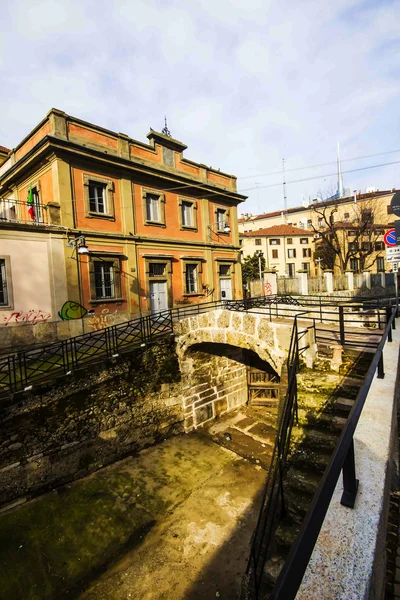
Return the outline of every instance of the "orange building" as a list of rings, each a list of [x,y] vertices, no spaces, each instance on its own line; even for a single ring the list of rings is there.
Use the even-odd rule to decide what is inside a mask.
[[[48,248],[49,274],[47,313],[51,314],[46,324],[61,322],[58,313],[65,301],[77,302],[89,311],[82,328],[97,328],[135,316],[191,303],[241,297],[240,254],[237,221],[237,205],[246,198],[237,193],[236,178],[182,157],[187,146],[171,137],[166,129],[161,133],[151,130],[147,137],[150,143],[141,143],[122,133],[116,133],[69,116],[53,108],[41,123],[13,150],[0,155],[0,267],[4,262],[3,279],[9,290],[16,287],[14,277],[25,242],[45,241]],[[0,327],[10,311],[18,311],[22,299],[15,293],[2,300],[0,284]],[[27,294],[40,294],[32,270],[25,274]],[[57,245],[57,274],[52,266],[54,244],[61,239],[64,259],[64,275],[60,266],[60,247]],[[19,251],[14,257],[7,254],[7,242],[20,239]]]

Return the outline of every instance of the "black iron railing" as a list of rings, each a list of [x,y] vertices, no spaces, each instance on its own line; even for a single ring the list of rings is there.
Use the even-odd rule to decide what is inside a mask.
[[[173,322],[182,318],[193,316],[212,310],[221,309],[256,312],[258,310],[271,321],[276,318],[292,319],[296,316],[312,322],[316,328],[317,340],[324,341],[324,331],[316,326],[316,321],[339,324],[342,313],[344,327],[351,325],[350,317],[329,303],[325,304],[319,303],[317,308],[313,303],[309,304],[308,297],[295,299],[290,296],[281,296],[277,295],[239,300],[219,301],[185,306],[142,317],[97,331],[80,335],[66,340],[53,343],[0,358],[0,393],[21,391],[35,383],[63,374],[68,374],[84,363],[106,357],[113,357],[132,348],[156,342],[162,336],[173,335]],[[361,311],[374,311],[368,318],[371,326],[379,328],[384,321],[384,310],[380,307],[374,308],[372,304],[352,304],[352,308],[357,307]],[[351,335],[346,332],[346,339],[342,342],[349,343]],[[364,333],[370,337],[373,330],[369,329]]]
[[[268,596],[269,600],[291,600],[295,598],[305,572],[321,528],[340,474],[343,470],[343,493],[341,502],[344,506],[353,508],[358,490],[358,482],[356,478],[353,436],[373,379],[376,372],[379,379],[384,377],[383,351],[386,341],[392,342],[392,329],[396,328],[395,319],[398,314],[398,302],[396,298],[396,305],[386,307],[387,323],[362,387],[359,392],[349,416],[305,518],[298,536],[272,591]],[[289,445],[291,428],[295,413],[295,402],[290,403],[290,384],[294,390],[296,385],[290,382],[289,377],[288,392],[285,400],[284,411],[281,417],[279,432],[274,450],[275,455],[267,481],[266,489],[248,564],[248,589],[245,597],[258,600],[266,561],[271,543],[271,537],[283,510],[279,511],[279,496],[284,509],[282,476],[277,477],[285,470],[280,467],[280,448],[286,449]],[[281,467],[285,466],[287,453],[282,452]],[[286,440],[282,434],[282,429],[286,425]],[[270,482],[275,483],[275,493]],[[275,481],[279,481],[278,488]]]
[[[270,551],[276,526],[286,513],[283,481],[290,444],[291,434],[294,423],[297,419],[298,408],[297,403],[297,380],[296,375],[298,370],[300,350],[299,343],[299,330],[296,315],[294,320],[286,366],[287,370],[287,390],[279,411],[278,427],[269,470],[261,504],[259,516],[255,531],[253,535],[249,560],[247,565],[246,582],[243,597],[248,598],[258,598],[263,578],[263,572],[266,559]]]

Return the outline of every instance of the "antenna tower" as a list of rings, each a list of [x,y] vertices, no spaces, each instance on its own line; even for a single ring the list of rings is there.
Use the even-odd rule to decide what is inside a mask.
[[[287,200],[286,189],[285,170],[285,160],[283,157],[282,161],[283,181],[283,186],[284,206],[284,220],[286,224],[287,216]]]

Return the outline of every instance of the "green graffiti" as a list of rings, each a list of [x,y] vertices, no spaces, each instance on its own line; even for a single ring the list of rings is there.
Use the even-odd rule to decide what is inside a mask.
[[[79,303],[71,301],[66,301],[62,307],[58,314],[59,314],[60,318],[65,321],[69,320],[80,319],[86,315],[88,311],[82,306]]]

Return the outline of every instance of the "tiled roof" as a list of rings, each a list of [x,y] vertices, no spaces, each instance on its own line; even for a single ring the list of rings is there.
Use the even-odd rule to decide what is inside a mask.
[[[10,151],[11,150],[5,147],[0,145],[0,152],[4,152],[9,153]]]
[[[300,235],[305,236],[314,234],[314,231],[305,229],[301,229],[290,225],[280,224],[282,225],[276,225],[266,228],[255,230],[250,232],[240,233],[240,237],[251,237],[274,236],[293,236]]]

